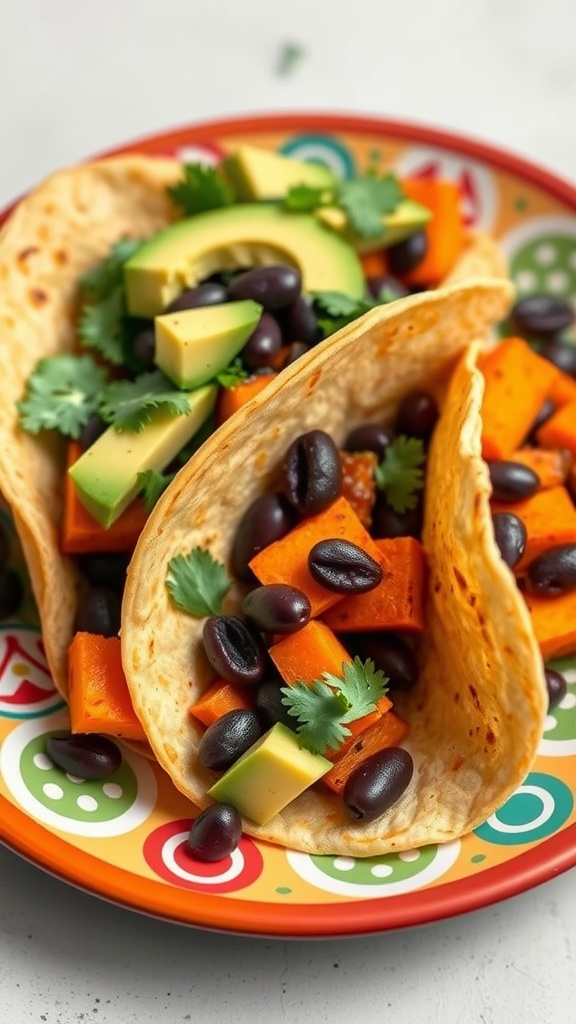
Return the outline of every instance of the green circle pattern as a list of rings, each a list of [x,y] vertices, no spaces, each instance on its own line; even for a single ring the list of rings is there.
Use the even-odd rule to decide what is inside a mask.
[[[570,299],[576,294],[576,239],[572,236],[560,234],[550,234],[541,236],[528,242],[515,253],[511,261],[511,273],[521,295],[536,292],[550,293],[563,298]]]
[[[319,870],[329,877],[354,884],[380,886],[384,883],[394,883],[403,882],[417,876],[434,861],[439,847],[431,845],[410,852],[410,855],[394,853],[377,857],[355,859],[324,856],[311,856],[311,860]]]
[[[563,741],[576,739],[576,661],[573,657],[568,659],[560,659],[547,663],[547,667],[564,674],[568,672],[574,673],[574,682],[567,678],[567,691],[565,700],[548,710],[548,716],[556,721],[556,725],[551,729],[545,728],[544,736],[546,740]],[[563,707],[564,702],[569,706]]]

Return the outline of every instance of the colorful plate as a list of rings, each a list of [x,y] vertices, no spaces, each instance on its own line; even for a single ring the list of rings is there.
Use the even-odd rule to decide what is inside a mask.
[[[491,904],[546,880],[576,863],[576,658],[560,663],[568,681],[568,695],[548,717],[538,759],[523,785],[496,814],[463,841],[365,860],[309,856],[246,839],[229,859],[214,865],[197,863],[187,854],[185,842],[191,819],[190,805],[174,790],[160,769],[127,750],[120,771],[103,783],[84,781],[56,772],[43,751],[47,734],[67,724],[66,710],[47,671],[31,596],[28,592],[19,622],[0,624],[0,836],[7,845],[45,869],[101,897],[162,918],[229,932],[301,937],[338,936],[375,932],[432,921]],[[467,222],[494,233],[508,256],[520,293],[540,289],[576,299],[576,191],[547,173],[507,154],[459,137],[399,123],[315,114],[238,119],[186,128],[121,148],[212,163],[241,141],[324,162],[346,177],[378,155],[381,167],[392,166],[402,174],[449,177],[459,183]],[[24,571],[15,539],[12,559]]]

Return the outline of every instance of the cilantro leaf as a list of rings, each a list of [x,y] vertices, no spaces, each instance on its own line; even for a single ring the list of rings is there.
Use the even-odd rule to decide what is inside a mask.
[[[306,53],[305,49],[300,43],[294,42],[285,42],[280,49],[277,66],[277,75],[288,75],[292,73],[296,65],[302,60]]]
[[[216,382],[222,387],[227,388],[232,388],[237,384],[247,379],[248,373],[244,366],[240,357],[237,357],[226,367],[217,374],[215,378]]]
[[[382,218],[396,208],[404,197],[398,180],[395,175],[389,173],[379,177],[375,174],[371,173],[340,182],[338,190],[337,204],[347,213],[349,225],[360,235],[367,238],[376,237],[382,233]]]
[[[375,480],[378,487],[385,492],[387,502],[394,511],[401,514],[416,507],[418,502],[417,493],[424,487],[424,473],[421,467],[425,461],[424,445],[420,439],[400,435],[388,446],[381,462],[375,471]]]
[[[183,164],[183,177],[181,181],[169,187],[168,192],[173,201],[180,207],[186,216],[232,205],[235,201],[235,197],[231,187],[221,176],[215,168],[201,163]]]
[[[115,365],[123,365],[122,324],[125,313],[124,290],[122,286],[118,286],[104,298],[92,305],[86,305],[82,308],[78,325],[78,334],[83,347],[95,349],[109,362]]]
[[[155,411],[160,409],[173,415],[187,414],[190,408],[189,401],[185,393],[177,391],[160,370],[139,375],[135,380],[120,380],[109,383],[102,393],[100,403],[100,413],[107,422],[113,425],[118,432],[140,432],[151,420]]]
[[[298,681],[293,685],[280,689],[283,695],[282,702],[288,709],[288,714],[296,718],[298,722],[297,734],[303,745],[312,752],[323,754],[330,749],[337,749],[350,734],[347,724],[365,716],[375,709],[376,703],[387,691],[387,679],[381,670],[376,670],[373,661],[369,659],[364,663],[357,656],[352,663],[343,663],[342,677],[327,672],[323,673],[323,678],[309,683]]]
[[[220,613],[222,609],[222,600],[230,588],[231,584],[223,564],[215,560],[210,552],[200,547],[195,547],[186,556],[178,555],[169,560],[168,575],[165,582],[174,603],[192,616],[201,617]]]
[[[383,288],[378,298],[355,299],[336,291],[325,291],[313,293],[313,298],[317,313],[317,322],[325,338],[377,306],[394,300],[396,296],[390,291]]]
[[[108,257],[86,272],[79,282],[80,288],[86,295],[96,301],[100,301],[119,286],[123,284],[123,268],[126,263],[142,244],[142,240],[130,239],[124,239],[111,246],[110,253]]]
[[[170,473],[164,473],[149,469],[138,473],[137,477],[144,506],[147,513],[150,514],[156,503],[164,491],[176,476],[176,472]]]
[[[331,199],[334,193],[332,189],[319,188],[301,184],[289,188],[283,201],[283,207],[287,210],[293,212],[311,212],[326,204],[326,201]]]
[[[27,431],[35,434],[44,429],[55,429],[67,437],[77,439],[89,418],[98,408],[100,394],[106,383],[107,378],[106,371],[95,363],[91,356],[85,355],[62,354],[40,360],[28,380],[26,395],[17,405],[20,415],[21,426]]]

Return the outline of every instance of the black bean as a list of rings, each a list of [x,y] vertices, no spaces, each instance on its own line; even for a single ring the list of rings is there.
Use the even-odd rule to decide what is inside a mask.
[[[396,747],[389,747],[368,758],[350,775],[343,792],[345,806],[350,817],[364,821],[371,821],[385,813],[403,794],[411,781],[413,773],[413,762],[409,753],[402,748]]]
[[[281,634],[291,634],[304,627],[310,619],[311,607],[308,597],[301,590],[286,584],[272,584],[254,589],[245,598],[243,604],[243,612],[254,624],[260,631]]]
[[[428,392],[420,390],[415,390],[407,394],[401,402],[396,415],[395,427],[396,433],[406,435],[427,441],[431,436],[438,420],[439,413],[436,401]]]
[[[46,744],[46,752],[53,762],[64,771],[85,779],[101,779],[110,775],[120,767],[122,760],[122,755],[117,745],[108,737],[97,734],[68,734],[48,737]]]
[[[165,308],[164,312],[169,313],[189,309],[222,304],[227,302],[229,297],[228,289],[222,284],[213,281],[203,283],[184,291]]]
[[[79,436],[79,443],[83,452],[92,446],[95,442],[106,430],[108,425],[100,415],[96,413],[91,413]]]
[[[576,589],[576,544],[565,544],[553,548],[545,552],[533,560],[527,568],[527,577],[531,590],[551,596]]]
[[[258,634],[245,620],[236,616],[213,616],[206,619],[203,629],[204,648],[209,662],[219,676],[228,682],[248,686],[255,685],[262,680],[266,666],[266,651]]]
[[[24,594],[24,589],[22,581],[17,571],[11,568],[5,568],[0,574],[0,619],[5,619],[16,614],[22,602]]]
[[[229,856],[237,847],[242,835],[242,820],[237,810],[229,804],[217,803],[205,809],[192,824],[188,839],[188,846],[194,857],[198,860],[206,862],[216,862]]]
[[[380,633],[346,634],[346,644],[364,660],[371,659],[374,663],[377,670],[381,670],[388,679],[390,688],[395,690],[406,691],[411,689],[417,681],[419,673],[419,665],[415,654],[405,641],[394,634],[382,632]]]
[[[406,239],[387,248],[388,262],[392,274],[397,275],[405,274],[422,262],[428,250],[428,240],[425,230],[420,230],[415,232]]]
[[[264,729],[269,729],[277,722],[281,722],[295,732],[297,725],[297,719],[289,714],[286,706],[282,704],[284,695],[281,691],[286,684],[281,678],[271,678],[263,681],[258,687],[256,695],[256,709],[262,722]]]
[[[133,351],[136,358],[144,370],[153,370],[155,367],[155,350],[156,346],[155,337],[155,332],[153,327],[147,327],[138,332],[133,341]]]
[[[547,294],[536,293],[520,299],[513,307],[510,315],[513,323],[520,332],[539,337],[553,335],[567,329],[573,321],[574,313],[571,304],[564,299]]]
[[[228,290],[231,299],[251,299],[259,303],[268,311],[275,311],[284,309],[294,303],[300,294],[302,282],[300,272],[294,267],[287,265],[271,265],[252,269],[236,277],[230,284]]]
[[[4,570],[7,565],[10,553],[10,546],[8,534],[0,521],[0,571]]]
[[[492,496],[495,501],[510,502],[520,501],[533,495],[540,488],[540,478],[531,468],[521,463],[508,460],[488,460],[487,464],[492,486]]]
[[[250,581],[253,577],[248,565],[255,555],[275,541],[285,536],[294,527],[296,519],[295,513],[283,494],[272,492],[260,496],[248,508],[241,519],[234,538],[231,556],[231,564],[234,575],[241,580]]]
[[[320,340],[321,332],[318,327],[317,318],[312,301],[308,296],[301,295],[279,314],[279,321],[282,331],[283,341],[287,343],[294,342],[301,342],[311,346]]]
[[[378,276],[369,277],[367,281],[369,291],[372,297],[376,299],[380,299],[382,294],[387,292],[392,294],[394,298],[402,298],[410,294],[409,289],[403,282],[393,275],[382,275]]]
[[[540,353],[543,357],[554,364],[558,369],[572,377],[576,377],[576,345],[556,339],[552,339],[543,346]]]
[[[377,587],[383,577],[382,569],[378,562],[356,544],[340,538],[329,538],[316,543],[311,549],[308,556],[308,567],[313,579],[328,590],[342,594],[358,594],[367,592]]]
[[[108,553],[90,553],[77,556],[77,563],[81,572],[91,584],[107,586],[122,590],[125,582],[126,573],[130,557],[127,553],[112,552]]]
[[[309,346],[303,342],[295,341],[290,344],[289,349],[284,362],[285,367],[290,365],[296,361],[309,350]]]
[[[241,757],[262,735],[262,731],[258,717],[255,712],[245,709],[235,709],[223,715],[208,726],[201,739],[198,750],[200,760],[204,767],[214,771],[225,771]]]
[[[256,369],[262,367],[270,367],[282,347],[282,337],[279,325],[271,314],[264,312],[261,316],[260,320],[241,352],[242,361],[251,369]]]
[[[525,525],[519,517],[511,513],[505,512],[497,512],[492,517],[495,540],[503,560],[512,570],[520,562],[526,546],[527,538],[527,531]]]
[[[394,433],[391,429],[375,423],[366,423],[358,426],[349,433],[343,445],[344,450],[352,452],[363,451],[370,451],[375,453],[381,458],[384,454],[385,450],[394,438]]]
[[[110,637],[118,635],[120,627],[120,617],[121,605],[120,598],[116,591],[108,587],[96,586],[90,588],[80,596],[75,621],[75,630]]]
[[[313,430],[296,438],[289,447],[284,458],[283,471],[286,497],[292,506],[302,515],[306,516],[318,513],[328,507],[339,495],[342,481],[342,470],[339,452],[332,438],[325,431]]]
[[[555,670],[545,667],[545,677],[549,701],[549,707],[553,707],[559,704],[567,694],[567,685],[565,677],[559,672]]]
[[[379,492],[373,509],[371,533],[374,538],[393,538],[405,536],[410,536],[417,539],[421,536],[423,521],[423,504],[421,498],[415,508],[407,510],[400,514],[389,506],[383,494]]]

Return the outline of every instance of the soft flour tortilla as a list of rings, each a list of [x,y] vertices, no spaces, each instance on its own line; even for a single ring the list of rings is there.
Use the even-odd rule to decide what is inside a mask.
[[[488,475],[480,453],[482,376],[474,367],[474,348],[465,348],[507,312],[512,290],[506,282],[481,281],[412,297],[370,312],[298,361],[206,442],[161,498],[142,533],[129,569],[122,614],[122,658],[134,706],[156,755],[178,789],[201,807],[210,802],[205,792],[216,776],[201,767],[197,753],[202,731],[187,711],[212,678],[202,649],[202,622],[172,605],[165,583],[169,559],[199,545],[227,564],[237,522],[255,497],[271,486],[285,450],[296,435],[314,428],[325,429],[341,444],[347,432],[362,421],[390,422],[403,394],[423,386],[444,394],[442,412],[429,459],[424,540],[430,559],[429,629],[423,644],[421,681],[396,707],[411,723],[409,742],[416,764],[415,778],[404,796],[384,817],[370,824],[351,823],[340,800],[318,786],[307,791],[263,827],[244,821],[247,833],[293,848],[318,853],[366,856],[457,838],[486,818],[521,782],[535,754],[546,708],[540,656],[523,603],[511,574],[498,555],[491,531]],[[437,387],[461,357],[448,389]]]
[[[3,375],[0,409],[0,488],[12,511],[27,562],[42,625],[46,655],[56,686],[65,697],[67,693],[67,655],[72,636],[80,579],[73,560],[62,555],[57,544],[62,509],[64,462],[64,446],[61,438],[29,435],[19,429],[16,403],[23,395],[27,379],[40,358],[74,349],[79,280],[83,273],[108,254],[111,244],[124,237],[146,237],[170,223],[176,213],[166,197],[166,187],[181,176],[181,165],[171,160],[129,155],[63,170],[47,180],[20,203],[0,232],[0,363]],[[460,277],[474,275],[505,276],[506,269],[496,244],[488,237],[471,233],[460,264],[452,271]]]

